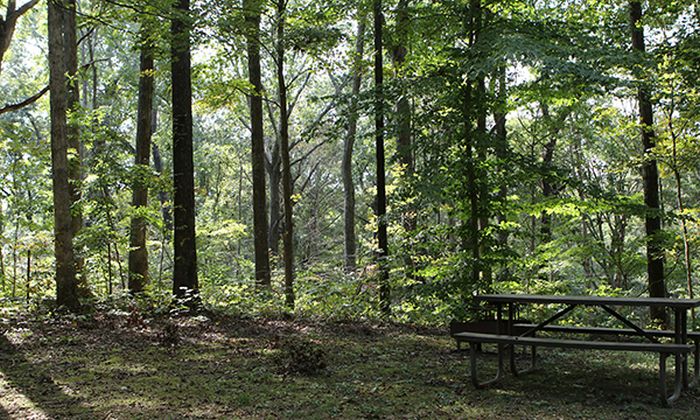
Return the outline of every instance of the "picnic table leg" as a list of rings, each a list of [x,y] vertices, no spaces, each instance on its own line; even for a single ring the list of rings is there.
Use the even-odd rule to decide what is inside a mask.
[[[687,329],[687,310],[683,309],[681,313],[681,340],[683,344],[687,344],[688,340]],[[683,356],[682,377],[683,381],[683,388],[688,391],[689,388],[688,365],[688,360],[689,354],[685,353]]]
[[[670,396],[668,396],[666,382],[666,360],[670,354],[667,353],[660,353],[659,379],[660,383],[660,389],[662,404],[667,407],[670,407],[672,403],[679,398],[683,389],[682,376],[682,365],[679,361],[678,355],[676,358],[674,385],[674,393]]]
[[[488,386],[500,380],[503,376],[503,357],[501,352],[499,350],[498,359],[498,366],[496,375],[494,378],[484,382],[479,382],[478,378],[477,359],[477,344],[479,343],[470,342],[470,354],[471,376],[471,382],[475,388],[480,389]]]
[[[536,368],[536,346],[531,346],[531,366],[524,370],[519,370],[516,363],[516,349],[514,344],[509,345],[510,350],[509,354],[510,358],[510,369],[514,376],[518,376],[532,371]],[[514,303],[509,303],[508,320],[508,334],[512,336],[515,335],[514,326],[514,317],[516,313],[516,309]],[[531,336],[535,336],[536,332],[532,332]]]
[[[692,387],[696,386],[700,379],[700,339],[696,338],[694,341],[694,375],[693,382],[689,385]]]

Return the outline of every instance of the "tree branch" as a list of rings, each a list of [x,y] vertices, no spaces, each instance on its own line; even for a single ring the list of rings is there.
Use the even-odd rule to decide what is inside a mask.
[[[23,101],[13,104],[9,104],[2,108],[0,108],[0,115],[10,112],[18,110],[32,104],[41,98],[45,94],[50,90],[48,85],[36,94],[28,98]]]

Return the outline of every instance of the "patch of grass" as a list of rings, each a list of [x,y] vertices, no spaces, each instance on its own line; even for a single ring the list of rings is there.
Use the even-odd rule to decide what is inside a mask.
[[[516,378],[510,376],[493,388],[474,391],[469,382],[468,354],[454,351],[452,340],[442,332],[423,331],[404,326],[324,323],[307,320],[257,320],[217,316],[215,321],[204,319],[149,320],[135,329],[122,319],[95,315],[95,328],[83,329],[67,322],[8,324],[9,332],[0,338],[0,418],[143,418],[164,417],[227,418],[591,418],[700,418],[700,393],[691,390],[671,410],[659,407],[655,356],[623,353],[543,351],[539,371]],[[307,376],[281,372],[277,358],[279,337],[300,337],[326,350],[324,374]],[[162,331],[170,322],[177,323],[178,345],[164,347]],[[496,360],[491,347],[480,358],[484,375],[493,374]]]

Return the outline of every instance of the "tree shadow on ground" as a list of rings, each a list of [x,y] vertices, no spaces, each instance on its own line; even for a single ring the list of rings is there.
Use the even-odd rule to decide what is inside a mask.
[[[0,371],[7,385],[29,400],[36,410],[51,418],[90,418],[94,417],[90,410],[78,399],[69,395],[58,385],[54,381],[47,369],[40,364],[34,363],[27,359],[24,355],[4,334],[0,333]],[[25,413],[13,413],[6,411],[8,407],[0,407],[0,418],[25,417]],[[19,407],[19,411],[32,410],[27,407]],[[35,418],[36,413],[29,416]]]

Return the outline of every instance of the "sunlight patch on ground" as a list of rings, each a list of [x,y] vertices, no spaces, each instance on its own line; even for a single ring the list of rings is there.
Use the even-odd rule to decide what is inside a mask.
[[[51,418],[43,410],[38,407],[28,398],[23,394],[9,384],[5,375],[0,371],[0,417],[6,414],[16,418],[42,420]]]

